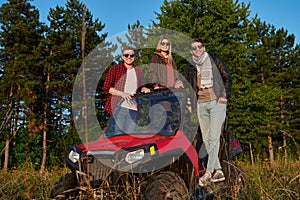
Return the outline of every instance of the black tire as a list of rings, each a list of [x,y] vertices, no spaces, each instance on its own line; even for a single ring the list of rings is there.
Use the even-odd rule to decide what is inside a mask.
[[[76,196],[76,192],[77,193],[75,189],[77,186],[77,182],[76,178],[73,173],[69,173],[64,176],[60,178],[60,179],[55,185],[50,195],[50,199],[60,200],[64,199],[68,199],[69,197]]]
[[[179,200],[188,199],[188,190],[185,183],[181,177],[175,173],[173,172],[165,171],[167,172],[162,172],[156,176],[152,182],[147,186],[144,195],[144,199],[147,200]]]

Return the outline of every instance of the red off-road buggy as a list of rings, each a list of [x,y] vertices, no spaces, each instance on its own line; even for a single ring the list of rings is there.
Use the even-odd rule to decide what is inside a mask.
[[[225,130],[222,134],[220,153],[224,173],[227,181],[213,184],[205,188],[198,187],[198,180],[204,171],[206,157],[199,158],[196,149],[201,149],[201,134],[196,134],[198,130],[197,117],[191,113],[187,101],[188,97],[185,89],[164,89],[145,94],[140,94],[136,96],[139,108],[139,115],[135,132],[128,134],[114,135],[114,124],[108,123],[107,127],[98,140],[74,146],[68,148],[63,161],[71,171],[61,178],[52,190],[50,198],[55,199],[144,199],[151,200],[174,199],[213,199],[218,196],[237,197],[242,194],[242,190],[245,185],[245,178],[243,172],[231,163],[232,156],[230,135]]]

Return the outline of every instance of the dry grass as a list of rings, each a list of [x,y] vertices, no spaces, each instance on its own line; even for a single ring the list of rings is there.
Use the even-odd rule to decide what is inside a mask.
[[[290,161],[286,164],[280,161],[281,162],[276,162],[272,168],[266,163],[260,163],[253,166],[253,165],[246,163],[240,163],[247,175],[249,184],[249,190],[246,195],[244,199],[255,200],[259,199],[264,200],[291,200],[300,199],[300,161]]]
[[[38,171],[34,171],[33,169],[29,168],[24,168],[16,170],[15,169],[7,171],[4,170],[0,171],[0,200],[20,200],[45,199],[49,199],[50,193],[52,188],[56,181],[68,171],[68,169],[64,169],[54,170],[56,172],[47,172],[41,175]]]
[[[290,162],[286,165],[282,163],[276,163],[271,169],[266,163],[260,163],[253,166],[250,164],[243,162],[236,163],[241,166],[244,170],[248,179],[249,185],[249,189],[244,196],[244,199],[255,200],[261,199],[262,200],[289,200],[300,199],[300,172],[299,170],[300,166],[299,161],[288,161]],[[52,188],[61,176],[68,172],[67,168],[57,169],[42,175],[30,168],[23,169],[4,171],[0,171],[0,200],[8,199],[13,200],[22,199],[26,200],[33,199],[37,200],[48,199]],[[140,189],[137,185],[137,188],[131,187],[125,188],[124,192],[128,193],[123,199],[131,199],[129,198],[137,199],[141,198],[142,194],[132,194],[135,193],[141,193]]]

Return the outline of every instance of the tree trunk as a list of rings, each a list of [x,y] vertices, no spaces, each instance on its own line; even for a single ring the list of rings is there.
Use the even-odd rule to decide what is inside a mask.
[[[83,116],[85,119],[85,134],[86,140],[88,139],[88,131],[87,126],[88,128],[87,110],[86,92],[86,80],[85,69],[86,71],[85,64],[85,59],[84,61],[85,55],[85,42],[86,26],[85,21],[86,7],[85,5],[82,17],[82,28],[81,43],[81,47],[82,65],[82,70],[83,90],[83,95],[84,111]]]
[[[283,145],[284,157],[284,162],[286,166],[287,164],[287,148],[286,150],[287,143],[286,138],[287,140],[286,135],[286,134],[283,130],[282,135],[283,133],[283,142],[282,140]],[[280,111],[281,123],[283,126],[284,121],[283,108],[283,97],[281,94],[280,99]]]
[[[253,153],[252,145],[250,142],[249,146],[250,152],[251,164],[254,165],[255,165]]]
[[[17,136],[18,127],[19,117],[19,103],[17,102],[15,106],[16,110],[15,108],[14,120],[13,133],[12,139],[13,141],[13,147],[17,146],[16,145],[16,141],[15,139]]]
[[[274,163],[274,154],[272,140],[272,138],[269,134],[268,139],[268,145],[269,155],[270,167],[273,167]]]
[[[5,129],[6,126],[9,125],[7,129],[8,131],[6,140],[5,145],[5,150],[4,163],[3,167],[6,171],[8,169],[9,159],[9,155],[10,137],[10,129],[9,127],[11,126],[10,123],[12,117],[13,109],[13,103],[12,99],[13,93],[13,85],[11,85],[9,98],[8,101],[9,102],[11,102],[8,105],[9,111],[4,123],[2,124],[1,128]]]
[[[9,155],[9,147],[10,143],[9,134],[8,134],[5,144],[5,153],[4,164],[3,169],[6,170],[8,169],[8,165]]]
[[[284,155],[284,159],[285,167],[288,163],[287,158],[288,157],[287,152],[286,145],[287,147],[287,139],[286,134],[287,133],[283,132],[283,145]]]
[[[82,28],[81,43],[81,47],[82,65],[82,69],[83,75],[82,73],[83,81],[83,104],[84,102],[83,116],[85,120],[84,126],[85,124],[85,134],[86,142],[88,142],[88,126],[87,109],[86,91],[86,77],[85,72],[86,68],[85,63],[85,44],[86,26],[85,21],[86,9],[86,5],[84,5],[84,8],[82,18]],[[87,171],[89,174],[89,166],[87,163]],[[90,189],[90,185],[88,185],[89,190]],[[89,181],[89,175],[88,177],[88,183]]]
[[[48,125],[47,121],[47,117],[48,101],[49,90],[50,74],[49,70],[47,70],[47,81],[45,95],[44,104],[44,108],[43,131],[43,153],[41,166],[40,171],[41,174],[43,174],[45,170],[46,165],[47,153],[47,125]],[[50,57],[52,54],[52,49],[50,52]]]

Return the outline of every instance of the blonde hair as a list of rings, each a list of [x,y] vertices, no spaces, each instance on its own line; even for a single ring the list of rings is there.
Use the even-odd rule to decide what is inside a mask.
[[[172,50],[171,52],[172,48],[171,43],[169,38],[165,36],[163,38],[162,36],[158,42],[156,49],[156,51],[160,52],[162,51],[161,46],[162,46],[161,43],[163,40],[168,40],[168,41],[170,44],[167,56],[168,56],[168,59],[171,64],[172,58]]]

